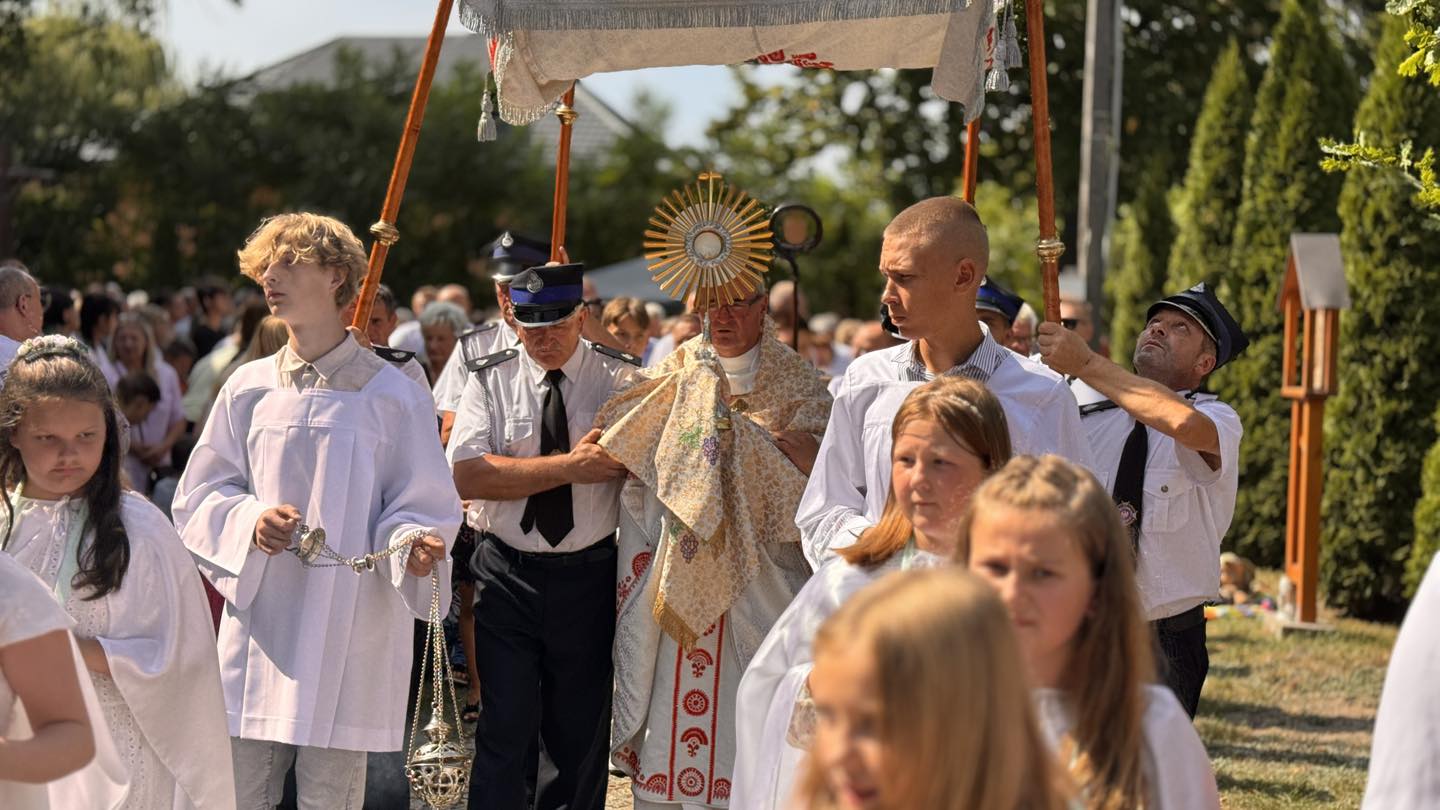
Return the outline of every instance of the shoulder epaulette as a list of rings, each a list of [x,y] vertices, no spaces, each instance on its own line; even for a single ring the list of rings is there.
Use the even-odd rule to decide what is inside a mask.
[[[643,363],[640,358],[632,354],[598,343],[591,343],[591,348],[600,354],[620,360],[631,365],[639,366]]]
[[[462,333],[459,338],[463,340],[468,337],[493,331],[498,328],[500,321],[491,321],[479,325]]]
[[[1104,400],[1099,402],[1089,404],[1079,407],[1079,413],[1082,418],[1094,414],[1118,408],[1118,404],[1109,400]]]
[[[466,367],[471,372],[478,372],[516,358],[519,354],[519,350],[515,348],[510,348],[471,360],[466,361]]]
[[[381,346],[374,346],[372,349],[374,353],[382,359],[397,365],[403,365],[416,356],[415,353],[408,351]]]

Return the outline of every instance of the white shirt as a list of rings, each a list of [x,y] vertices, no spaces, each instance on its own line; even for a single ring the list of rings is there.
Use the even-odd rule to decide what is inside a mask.
[[[1208,393],[1194,396],[1193,406],[1215,424],[1219,438],[1221,466],[1213,471],[1198,452],[1177,444],[1174,439],[1158,430],[1148,429],[1148,446],[1136,579],[1146,620],[1151,621],[1172,616],[1218,597],[1220,544],[1233,518],[1238,482],[1239,450],[1243,429],[1235,410]],[[1136,420],[1118,407],[1085,415],[1081,420],[1094,454],[1096,475],[1107,491],[1112,491],[1123,448]]]
[[[861,356],[849,366],[840,386],[812,474],[796,515],[807,559],[817,568],[838,549],[852,544],[862,530],[879,521],[890,487],[892,421],[909,392],[933,377],[915,358],[916,343],[910,342]],[[982,324],[983,341],[970,358],[946,374],[962,374],[985,382],[1005,410],[1014,455],[1054,453],[1090,469],[1091,457],[1074,398],[1061,376],[1040,364],[1010,352],[994,341]]]
[[[1367,786],[1362,807],[1366,810],[1415,810],[1440,806],[1440,697],[1435,686],[1440,680],[1440,584],[1440,556],[1434,557],[1403,622],[1391,655],[1375,721]]]
[[[349,339],[313,364],[294,360],[289,350],[241,366],[223,386],[174,497],[174,521],[198,566],[226,600],[218,642],[230,735],[248,739],[360,751],[393,751],[402,748],[411,669],[410,650],[415,619],[429,616],[432,580],[406,574],[404,550],[378,561],[374,570],[358,574],[346,567],[305,568],[294,554],[267,555],[253,547],[254,524],[265,509],[292,503],[308,525],[326,530],[326,543],[346,558],[385,550],[419,530],[444,538],[448,551],[461,520],[461,508],[440,446],[430,397],[400,371]],[[441,615],[449,610],[449,560],[438,564]]]
[[[482,325],[462,335],[434,384],[433,395],[437,412],[456,412],[468,378],[470,374],[465,364],[466,358],[479,359],[498,351],[520,345],[517,333],[502,319]]]
[[[21,343],[4,335],[0,335],[0,383],[2,383],[7,375],[9,367],[13,362],[17,353]]]
[[[544,399],[548,386],[545,369],[532,361],[521,347],[515,357],[470,374],[457,411],[448,451],[451,464],[489,454],[519,458],[538,457]],[[527,499],[473,501],[467,520],[474,529],[491,533],[513,548],[532,553],[562,553],[583,550],[616,531],[622,478],[601,484],[571,484],[574,526],[559,545],[552,547],[535,526],[525,533],[520,526]],[[583,339],[561,369],[565,376],[559,388],[564,400],[571,448],[593,428],[596,413],[618,386],[627,379],[633,366],[600,353]]]
[[[399,324],[392,333],[390,337],[390,348],[398,349],[414,353],[417,359],[423,361],[426,356],[424,338],[418,318]]]
[[[1150,800],[1146,805],[1149,810],[1218,810],[1220,804],[1214,772],[1207,753],[1191,720],[1171,690],[1164,685],[1150,684],[1144,687],[1146,705],[1142,721],[1144,744],[1143,769]],[[1072,729],[1075,719],[1060,691],[1042,688],[1034,690],[1032,694],[1039,723],[1052,749],[1060,751],[1060,742]]]

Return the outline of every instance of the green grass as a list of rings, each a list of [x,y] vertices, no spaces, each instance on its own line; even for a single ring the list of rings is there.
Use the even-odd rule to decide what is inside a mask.
[[[1329,618],[1334,633],[1276,638],[1260,619],[1225,617],[1210,621],[1207,638],[1212,663],[1195,723],[1214,764],[1223,804],[1227,808],[1358,808],[1364,791],[1372,728],[1396,627]]]

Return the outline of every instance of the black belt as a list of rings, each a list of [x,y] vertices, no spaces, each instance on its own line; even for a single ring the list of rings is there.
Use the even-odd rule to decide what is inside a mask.
[[[540,553],[521,551],[510,546],[493,533],[481,532],[480,537],[494,547],[514,565],[525,567],[558,568],[587,564],[615,558],[617,547],[614,532],[584,549],[572,552],[556,552]]]
[[[1156,620],[1151,623],[1158,632],[1173,634],[1182,632],[1204,624],[1205,620],[1204,613],[1204,605],[1198,605],[1190,609],[1166,618]]]

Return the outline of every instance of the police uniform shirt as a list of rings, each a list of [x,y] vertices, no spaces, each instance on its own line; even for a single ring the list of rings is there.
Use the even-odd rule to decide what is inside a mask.
[[[915,341],[869,353],[855,360],[847,369],[838,390],[822,444],[796,516],[806,557],[817,568],[840,548],[853,544],[863,529],[878,522],[890,489],[892,422],[906,395],[933,377],[919,360]],[[1091,457],[1081,425],[1075,400],[1062,377],[1041,364],[1015,354],[996,343],[982,323],[983,340],[969,358],[945,373],[967,376],[986,384],[999,400],[1005,412],[1014,454],[1056,454],[1090,469]]]
[[[1191,404],[1215,424],[1219,439],[1221,467],[1213,471],[1198,452],[1182,446],[1159,430],[1149,429],[1137,573],[1137,583],[1146,620],[1153,621],[1180,613],[1218,597],[1220,544],[1233,518],[1238,481],[1238,455],[1243,430],[1236,411],[1212,394],[1195,395]],[[1123,448],[1136,420],[1122,408],[1110,408],[1085,415],[1081,420],[1096,460],[1095,473],[1107,492],[1112,491]],[[1088,386],[1077,382],[1077,400],[1093,400]]]
[[[527,356],[522,346],[513,359],[503,360],[468,376],[457,412],[448,452],[451,464],[489,454],[523,458],[539,455],[542,413],[547,386],[545,370]],[[622,478],[598,484],[571,484],[574,526],[559,545],[552,547],[535,527],[525,533],[520,527],[527,499],[473,501],[467,520],[475,530],[490,532],[515,549],[533,553],[572,552],[585,549],[616,531]],[[572,449],[592,428],[596,414],[614,390],[627,380],[635,366],[601,353],[583,339],[561,369],[565,375],[561,384]]]
[[[505,349],[521,345],[517,333],[502,319],[484,324],[462,335],[432,387],[437,413],[456,412],[470,372],[465,365],[466,358],[482,358]]]

